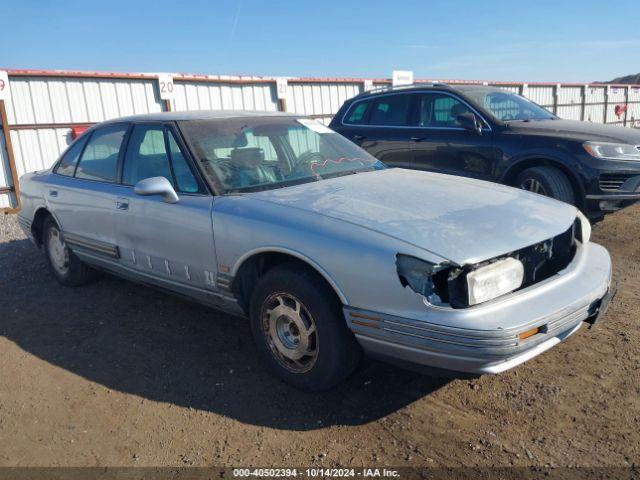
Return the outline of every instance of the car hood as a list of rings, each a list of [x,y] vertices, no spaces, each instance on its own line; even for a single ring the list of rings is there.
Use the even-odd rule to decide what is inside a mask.
[[[251,194],[256,199],[303,210],[353,224],[397,239],[428,251],[459,265],[486,260],[536,243],[566,231],[576,218],[576,209],[569,205],[535,194],[492,183],[454,176],[402,169],[385,169]]]
[[[572,138],[581,141],[595,140],[611,142],[628,143],[634,145],[640,145],[640,131],[634,129],[611,125],[599,124],[588,122],[556,119],[558,120],[544,120],[524,122],[517,121],[508,123],[509,130],[516,133],[549,135],[567,138]]]

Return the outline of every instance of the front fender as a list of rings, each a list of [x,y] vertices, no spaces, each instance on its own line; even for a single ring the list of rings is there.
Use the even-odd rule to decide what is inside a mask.
[[[570,154],[550,149],[541,148],[519,153],[513,157],[500,175],[499,182],[505,184],[511,184],[517,172],[536,165],[542,165],[555,166],[569,176],[573,185],[578,188],[578,192],[580,196],[584,196],[584,186],[581,177],[586,177],[587,175],[582,164]]]
[[[343,290],[338,284],[335,278],[316,261],[303,253],[294,249],[282,246],[272,245],[266,245],[258,248],[254,248],[238,258],[231,270],[230,275],[235,277],[242,266],[247,260],[257,255],[264,253],[278,253],[290,255],[306,263],[319,273],[330,285],[336,293],[344,305],[349,305],[348,299]]]

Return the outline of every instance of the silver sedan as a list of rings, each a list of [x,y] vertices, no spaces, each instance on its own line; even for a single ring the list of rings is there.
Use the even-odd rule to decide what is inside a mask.
[[[183,295],[241,317],[248,317],[258,349],[274,372],[290,384],[309,390],[327,389],[346,378],[356,367],[362,352],[401,364],[454,375],[498,373],[518,365],[561,342],[586,322],[593,324],[604,311],[612,295],[609,252],[590,241],[590,223],[572,206],[538,195],[495,184],[445,175],[389,168],[320,123],[301,116],[259,112],[178,112],[121,118],[96,125],[71,144],[51,169],[28,174],[21,178],[22,204],[19,220],[24,230],[45,252],[51,272],[63,284],[77,287],[104,271]]]

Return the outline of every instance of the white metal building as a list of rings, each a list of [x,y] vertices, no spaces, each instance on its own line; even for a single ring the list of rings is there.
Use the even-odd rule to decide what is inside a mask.
[[[171,110],[232,109],[237,110],[284,110],[313,116],[327,123],[345,100],[371,87],[390,83],[390,79],[318,78],[235,77],[228,76],[174,75],[135,74],[53,71],[9,70],[8,99],[0,101],[0,121],[2,129],[0,136],[0,210],[13,211],[19,206],[19,176],[27,172],[49,167],[72,140],[72,131],[114,117]],[[640,126],[640,86],[524,83],[452,81],[440,80],[449,83],[484,83],[497,86],[520,93],[564,118],[602,123],[618,123],[625,126]],[[163,101],[161,97],[172,97]]]

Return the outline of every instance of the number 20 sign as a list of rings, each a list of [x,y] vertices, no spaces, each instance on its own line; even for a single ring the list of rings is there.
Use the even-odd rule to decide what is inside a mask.
[[[174,85],[172,76],[167,74],[158,74],[158,82],[160,97],[160,99],[165,100],[170,100],[174,98]]]
[[[0,100],[5,100],[9,99],[10,96],[9,83],[8,75],[6,71],[0,71]]]

